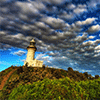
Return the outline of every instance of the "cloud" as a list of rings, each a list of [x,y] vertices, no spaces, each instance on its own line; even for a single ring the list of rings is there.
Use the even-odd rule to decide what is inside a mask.
[[[89,36],[88,39],[92,39],[96,37],[94,36]]]
[[[75,18],[75,16],[72,12],[68,13],[66,11],[62,11],[62,14],[58,16],[62,19],[67,20],[71,19],[69,20],[71,20]]]
[[[89,0],[91,1],[87,2],[88,6],[89,7],[93,8],[97,6],[97,4],[100,4],[100,0]]]
[[[88,18],[84,21],[78,21],[77,20],[76,25],[81,25],[79,26],[84,25],[88,25],[93,23],[97,18]]]
[[[81,46],[85,46],[83,47],[92,45],[96,42],[94,41],[85,41],[87,42],[83,42]]]
[[[96,54],[92,57],[100,57],[100,54]]]
[[[24,60],[19,60],[22,61],[24,63],[26,60],[27,59],[22,59]]]
[[[42,0],[42,2],[53,4],[57,4],[55,5],[61,4],[65,2],[66,2],[66,0],[47,0],[49,1],[45,0]],[[67,3],[69,1],[71,0],[67,0]]]
[[[42,63],[46,65],[47,63],[47,65],[51,63],[52,58],[49,56],[45,54],[38,54],[36,57],[37,60],[40,60],[44,62]]]
[[[99,45],[95,47],[95,50],[100,50],[100,45]]]
[[[97,38],[99,33],[99,18],[97,14],[96,9],[92,8],[87,1],[82,4],[80,1],[80,5],[77,1],[68,0],[23,0],[25,1],[17,0],[0,0],[0,49],[4,49],[6,50],[12,47],[16,47],[19,48],[26,49],[29,44],[30,40],[33,38],[35,38],[37,50],[38,51],[44,54],[41,54],[37,55],[36,59],[40,60],[44,60],[44,62],[48,65],[53,66],[51,65],[62,67],[64,68],[73,66],[75,70],[77,66],[80,70],[84,69],[84,66],[92,68],[99,60],[99,49],[98,45],[100,42],[99,38],[98,40]],[[15,55],[19,55],[20,56],[25,53],[23,52],[25,51],[19,51],[15,52],[11,52]],[[91,35],[91,37],[89,33],[96,33],[94,32],[98,32],[98,33]],[[90,3],[94,1],[91,0],[90,0]],[[95,4],[97,5],[97,4],[94,0]]]
[[[87,40],[87,34],[84,33],[82,36],[78,36],[75,38],[70,41],[73,41],[82,42],[86,40]]]
[[[31,14],[29,13],[34,14],[35,14],[39,13],[37,9],[36,10],[35,6],[30,3],[26,2],[18,2],[17,0],[16,5],[16,6],[20,7],[20,9],[23,14]],[[35,3],[36,3],[36,2],[35,1]]]
[[[37,2],[35,1],[31,1],[29,5],[31,7],[35,8],[39,10],[45,10],[46,8],[46,6],[41,2],[40,2],[37,0]]]
[[[98,25],[94,25],[88,28],[87,32],[91,33],[98,32],[100,29],[100,25],[96,24]]]
[[[4,32],[0,32],[3,34],[0,34],[1,37],[0,42],[3,43],[7,44],[6,47],[7,45],[14,46],[22,48],[26,48],[28,44],[28,41],[32,39],[32,37],[28,36],[27,37],[20,33],[19,33],[15,35],[12,35],[6,34],[6,36]],[[13,42],[12,43],[12,41],[13,41]]]
[[[85,3],[84,5],[80,4],[72,11],[76,14],[83,13],[83,12],[87,12],[87,9]]]
[[[58,18],[49,17],[45,17],[40,20],[44,22],[55,29],[62,29],[65,25],[64,21],[62,19]]]
[[[76,6],[77,5],[71,4],[70,4],[66,7],[69,9],[74,9]]]
[[[8,44],[0,43],[0,50],[7,50],[11,48],[12,46]]]
[[[21,56],[25,54],[26,52],[20,50],[16,52],[14,52],[12,53],[11,51],[11,54]]]

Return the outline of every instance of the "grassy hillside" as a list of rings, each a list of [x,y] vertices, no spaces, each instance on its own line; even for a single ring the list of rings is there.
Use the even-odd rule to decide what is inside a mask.
[[[22,100],[20,99],[25,100],[33,100],[34,97],[34,100],[89,100],[93,99],[94,100],[98,100],[96,99],[100,100],[100,78],[99,80],[87,81],[75,82],[71,80],[67,77],[66,78],[57,80],[58,79],[52,80],[48,79],[44,79],[43,81],[34,82],[33,84],[25,85],[21,85],[18,87],[14,89],[13,90],[9,96],[8,100]],[[98,89],[99,87],[99,91]]]
[[[4,71],[0,72],[0,85],[2,81],[4,76],[8,74],[9,72],[13,70],[10,66],[9,68],[5,69]]]
[[[3,90],[0,91],[0,96],[1,100],[8,99],[9,97],[9,100],[17,99],[20,100],[31,99],[36,98],[33,100],[38,99],[50,99],[50,100],[55,98],[58,100],[62,99],[61,100],[65,98],[65,100],[68,99],[82,100],[82,99],[86,100],[86,99],[88,100],[92,98],[94,100],[100,99],[100,79],[99,75],[95,75],[95,77],[92,77],[89,73],[89,76],[87,72],[86,72],[82,74],[77,71],[73,71],[73,69],[69,67],[68,70],[68,71],[62,69],[48,68],[44,66],[42,67],[44,68],[32,67],[21,66],[17,67],[11,66],[10,69],[15,70],[13,69],[17,69],[9,78],[6,83],[3,89]],[[5,71],[1,72],[0,71],[0,75],[4,75]],[[2,79],[1,80],[2,82]]]

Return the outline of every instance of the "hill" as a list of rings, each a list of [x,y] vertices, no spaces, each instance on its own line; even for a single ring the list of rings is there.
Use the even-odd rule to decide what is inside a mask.
[[[18,66],[12,66],[5,70],[1,72],[0,73],[0,84],[1,84],[5,76],[9,74],[12,70],[14,72],[10,75],[9,76],[7,80],[4,84],[4,86],[2,90],[0,90],[0,99],[2,100],[10,98],[9,99],[9,100],[14,99],[16,99],[15,98],[19,100],[23,99],[27,99],[28,100],[33,98],[42,99],[49,99],[50,97],[50,100],[54,98],[58,98],[59,96],[59,100],[64,98],[69,99],[75,98],[73,100],[76,98],[76,99],[80,98],[81,99],[79,100],[88,98],[90,99],[92,98],[96,100],[98,99],[99,100],[100,94],[100,79],[99,75],[95,75],[95,77],[93,77],[89,74],[87,72],[83,73],[79,73],[78,71],[74,71],[70,66],[68,69],[69,70],[58,69],[46,67],[45,66],[44,64],[42,68],[36,67]],[[52,92],[47,95],[49,91],[50,91],[52,90]],[[58,91],[56,92],[53,93],[53,91]],[[65,95],[66,91],[68,93]],[[53,94],[55,95],[51,95],[53,96],[50,95]],[[36,86],[37,83],[37,88]],[[59,86],[57,85],[60,84]],[[91,90],[92,88],[92,91],[89,90]],[[90,88],[91,86],[91,89]],[[46,89],[48,90],[45,90]],[[48,92],[45,92],[46,91]],[[64,92],[61,92],[62,91]],[[39,95],[36,95],[37,94]],[[58,97],[57,95],[58,94]]]

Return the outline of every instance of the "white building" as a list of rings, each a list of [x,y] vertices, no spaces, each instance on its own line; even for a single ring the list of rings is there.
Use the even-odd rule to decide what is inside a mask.
[[[27,52],[28,50],[26,61],[25,60],[24,65],[27,65],[29,68],[29,66],[36,67],[42,67],[43,63],[43,61],[36,60],[34,57],[35,53],[35,52],[37,49],[35,45],[35,43],[34,39],[30,41],[30,44],[27,48]]]

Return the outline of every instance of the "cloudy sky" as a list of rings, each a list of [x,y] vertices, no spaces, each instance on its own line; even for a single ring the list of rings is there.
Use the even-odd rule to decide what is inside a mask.
[[[35,57],[35,58],[39,60],[43,60],[45,65],[51,66],[57,68],[61,68],[67,70],[68,67],[72,67],[73,69],[83,73],[83,72],[87,72],[93,76],[96,75],[100,75],[100,34],[100,0],[0,0],[0,71],[4,70],[12,65],[23,65],[24,62],[26,58],[27,50],[26,48],[29,44],[30,40],[34,38],[36,42],[37,51]]]

